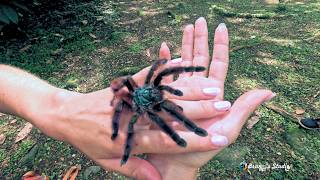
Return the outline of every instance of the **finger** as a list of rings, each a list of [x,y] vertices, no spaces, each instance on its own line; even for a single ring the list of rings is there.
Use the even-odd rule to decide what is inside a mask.
[[[231,103],[227,101],[215,101],[207,100],[193,101],[173,100],[172,101],[183,108],[183,112],[185,116],[186,116],[190,119],[201,119],[205,118],[206,119],[214,117],[225,113],[230,109],[231,105]]]
[[[169,98],[170,99],[189,100],[191,101],[202,100],[206,100],[213,99],[222,91],[218,88],[214,88],[214,86],[210,86],[204,87],[195,86],[193,87],[175,87],[174,89],[181,91],[183,95],[181,96],[177,96],[172,94],[165,91],[164,92],[165,96]]]
[[[229,46],[228,31],[224,23],[220,23],[215,32],[214,41],[214,45],[212,61],[210,67],[209,74],[209,78],[213,78],[221,83],[217,86],[222,89],[223,89],[227,73],[229,60]],[[223,98],[223,94],[221,94],[221,99]]]
[[[161,45],[159,53],[159,59],[166,59],[170,62],[167,63],[170,63],[171,57],[170,49],[169,48],[165,42],[164,41]],[[165,84],[172,82],[173,80],[173,75],[169,75],[171,76],[164,77],[163,81],[161,82]],[[162,67],[161,69],[163,69]]]
[[[194,34],[194,28],[192,24],[188,25],[184,28],[184,29],[182,41],[182,50],[181,55],[182,61],[181,65],[184,66],[190,66],[192,65],[193,57],[193,52]],[[184,73],[179,75],[179,78],[188,77],[192,75],[192,73]]]
[[[258,106],[267,101],[268,101],[274,97],[275,97],[275,95],[272,91],[268,90],[253,90],[244,94],[237,99],[233,105],[230,110],[230,112],[226,117],[221,123],[224,124],[223,126],[231,136],[229,138],[232,142],[236,139],[240,132],[243,126],[250,115],[254,110],[258,108]]]
[[[268,90],[253,90],[244,94],[237,99],[234,104],[230,110],[230,115],[229,113],[228,117],[239,117],[237,118],[230,118],[229,122],[233,124],[237,124],[242,126],[246,121],[246,120],[250,115],[258,106],[274,97],[275,95],[272,91]]]
[[[159,153],[170,154],[183,153],[199,151],[204,152],[202,151],[207,151],[221,148],[222,145],[217,145],[212,142],[213,137],[209,135],[205,137],[198,136],[192,132],[180,131],[176,131],[179,135],[182,138],[187,141],[187,146],[184,148],[177,145],[168,135],[161,131],[157,130],[144,130],[136,133],[135,138],[135,146],[133,150],[136,153]]]
[[[193,65],[196,66],[203,66],[207,68],[209,64],[209,58],[208,39],[208,31],[207,24],[206,20],[202,17],[198,19],[197,19],[195,23],[195,30],[194,49],[193,54],[194,56],[193,61]],[[206,76],[208,71],[206,70],[207,71],[199,72],[194,72],[193,75],[204,76]]]
[[[127,176],[132,177],[136,179],[141,179],[145,180],[152,179],[160,180],[161,179],[161,175],[160,174],[152,164],[145,160],[137,157],[131,157],[127,162],[125,165],[121,166],[120,165],[121,158],[105,159],[100,159],[96,162],[99,164],[106,170],[110,170],[115,171]]]

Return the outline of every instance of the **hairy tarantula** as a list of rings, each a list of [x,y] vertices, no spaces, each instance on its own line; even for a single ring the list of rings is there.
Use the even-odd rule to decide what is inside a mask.
[[[179,90],[166,85],[160,85],[163,77],[168,75],[179,74],[185,72],[200,72],[205,70],[203,66],[173,67],[167,68],[160,72],[152,81],[154,73],[159,67],[168,61],[164,59],[160,59],[153,64],[146,78],[144,85],[140,88],[130,76],[121,77],[112,81],[111,86],[114,94],[114,98],[111,103],[112,107],[114,104],[114,100],[117,99],[117,103],[115,105],[115,110],[112,119],[112,124],[113,132],[111,138],[113,140],[118,136],[119,122],[123,110],[125,109],[134,113],[128,125],[128,129],[126,142],[123,156],[121,161],[121,165],[125,164],[129,158],[134,131],[133,127],[140,116],[146,115],[150,120],[156,124],[180,146],[185,148],[187,144],[185,140],[180,137],[172,128],[165,123],[164,119],[159,116],[156,112],[164,111],[170,115],[176,120],[182,122],[185,127],[189,130],[200,136],[207,136],[207,132],[203,129],[199,127],[182,114],[183,109],[179,106],[163,97],[163,91],[166,91],[177,96],[181,96],[184,94]],[[122,87],[127,87],[129,92],[123,90]]]

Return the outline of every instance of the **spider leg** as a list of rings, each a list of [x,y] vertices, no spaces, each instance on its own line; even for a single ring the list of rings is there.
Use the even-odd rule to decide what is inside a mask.
[[[118,135],[119,123],[120,119],[122,110],[123,110],[124,105],[124,101],[122,100],[116,104],[115,111],[112,118],[112,130],[113,130],[111,138],[113,141],[117,136]]]
[[[182,147],[186,147],[187,145],[186,141],[179,136],[171,127],[167,125],[163,119],[155,113],[151,112],[152,111],[147,111],[147,113],[150,119],[154,122],[167,134],[180,146]]]
[[[153,83],[154,83],[154,86],[158,86],[160,83],[163,77],[166,76],[174,74],[179,74],[185,72],[200,72],[205,70],[205,67],[201,66],[192,66],[184,67],[180,66],[178,67],[174,67],[168,68],[159,73],[155,79]]]
[[[167,61],[166,59],[159,59],[161,60],[157,60],[151,67],[149,71],[145,81],[145,85],[148,85],[149,84],[154,73],[160,66],[161,65],[165,64]]]
[[[134,127],[133,127],[135,123],[136,123],[138,118],[138,114],[134,114],[131,118],[131,119],[128,125],[128,129],[126,142],[123,157],[122,155],[121,166],[125,164],[128,161],[132,147],[130,146],[132,146],[132,142],[134,133]]]
[[[175,89],[169,86],[165,85],[161,85],[158,87],[160,90],[164,90],[168,92],[177,96],[183,96],[183,92],[177,89]]]
[[[179,111],[180,108],[175,104],[174,103],[167,100],[164,100],[160,105],[162,109],[163,109],[177,120],[183,122],[184,126],[189,130],[200,136],[207,136],[208,134],[205,130],[199,127],[193,122],[190,120],[185,116],[181,113]]]
[[[136,83],[134,81],[131,76],[124,76],[126,77],[121,77],[116,79],[111,82],[111,88],[113,91],[115,95],[119,90],[125,86],[127,87],[130,92],[133,92],[135,88],[137,88],[138,87]]]

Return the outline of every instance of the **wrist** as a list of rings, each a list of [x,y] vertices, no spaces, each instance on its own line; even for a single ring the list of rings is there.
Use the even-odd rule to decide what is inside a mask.
[[[64,127],[63,126],[64,116],[66,115],[62,108],[66,101],[67,97],[73,96],[78,93],[71,92],[63,89],[57,88],[53,88],[44,95],[40,97],[38,103],[33,103],[33,106],[28,107],[24,112],[22,117],[33,124],[45,134],[56,139],[60,140],[64,140],[63,130],[60,129]]]

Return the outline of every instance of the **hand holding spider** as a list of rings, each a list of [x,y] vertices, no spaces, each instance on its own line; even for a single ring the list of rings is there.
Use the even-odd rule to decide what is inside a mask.
[[[147,157],[153,165],[157,167],[160,172],[163,179],[195,179],[196,175],[197,169],[202,166],[223,149],[236,140],[246,120],[249,116],[260,104],[273,98],[275,94],[268,90],[252,90],[239,97],[227,113],[222,114],[212,113],[208,114],[208,110],[205,116],[191,118],[201,127],[207,130],[212,137],[212,141],[219,147],[217,149],[205,152],[200,150],[188,153],[176,154],[151,154]],[[182,47],[182,62],[179,63],[186,66],[191,65],[209,67],[207,72],[187,73],[180,77],[175,81],[169,84],[173,87],[177,88],[182,87],[187,88],[192,86],[207,87],[215,88],[219,90],[219,94],[211,99],[214,101],[223,102],[224,84],[227,72],[229,59],[228,36],[227,27],[223,24],[219,25],[215,32],[213,56],[211,63],[209,62],[208,35],[207,25],[204,18],[199,18],[195,24],[195,30],[192,25],[186,26],[183,36]],[[170,60],[170,50],[164,43],[160,51],[160,57],[164,57]],[[179,130],[184,129],[178,124],[174,129]],[[201,100],[206,100],[209,98],[204,96]],[[171,78],[168,82],[173,81]]]

